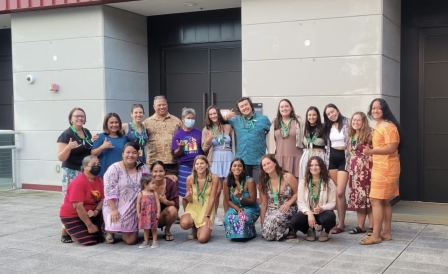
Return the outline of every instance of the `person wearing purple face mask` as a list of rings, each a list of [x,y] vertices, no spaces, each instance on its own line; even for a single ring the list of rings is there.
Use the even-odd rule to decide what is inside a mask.
[[[103,208],[103,215],[105,226],[107,233],[105,243],[114,243],[114,233],[121,233],[123,241],[131,245],[136,243],[138,234],[138,218],[136,208],[136,203],[137,195],[141,189],[140,180],[142,176],[150,174],[148,167],[138,161],[139,156],[138,152],[140,148],[139,143],[129,142],[125,144],[122,153],[122,161],[113,164],[109,167],[104,175],[104,194],[105,196]]]

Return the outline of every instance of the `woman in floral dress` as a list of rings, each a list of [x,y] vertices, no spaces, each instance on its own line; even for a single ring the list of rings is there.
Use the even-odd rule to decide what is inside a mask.
[[[346,168],[349,172],[349,194],[348,209],[356,209],[358,220],[358,226],[348,232],[351,234],[365,233],[365,221],[368,214],[370,224],[372,221],[372,213],[369,196],[372,165],[372,160],[371,156],[363,154],[363,148],[372,146],[372,130],[369,126],[366,115],[362,112],[357,112],[353,114],[350,123],[347,144],[347,148],[349,152],[348,160],[346,162]],[[369,228],[369,232],[371,232],[373,228]]]
[[[288,238],[296,238],[296,233],[294,229],[290,227],[290,222],[293,214],[297,212],[298,208],[297,203],[296,205],[298,184],[297,180],[291,173],[283,171],[272,153],[263,157],[260,164],[261,165],[260,180],[260,192],[261,204],[260,215],[262,227],[262,237],[269,241],[278,240],[282,239],[287,228],[289,228]]]
[[[249,239],[256,236],[255,223],[260,214],[260,209],[259,205],[256,201],[257,195],[257,191],[255,182],[250,176],[246,176],[245,169],[245,164],[243,160],[239,158],[232,160],[230,167],[230,171],[227,177],[224,187],[224,198],[227,202],[229,207],[224,217],[224,226],[227,238],[236,239],[248,238]]]
[[[124,145],[122,156],[122,161],[113,164],[109,167],[104,176],[104,183],[105,201],[103,205],[103,216],[107,233],[105,243],[114,243],[114,233],[121,233],[122,239],[128,244],[136,244],[138,233],[138,219],[136,207],[137,196],[141,189],[140,180],[142,176],[150,173],[147,166],[138,162],[138,151],[140,147],[138,143],[129,142]]]

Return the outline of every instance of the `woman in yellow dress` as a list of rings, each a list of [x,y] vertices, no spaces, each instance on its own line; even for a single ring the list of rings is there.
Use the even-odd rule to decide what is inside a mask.
[[[219,179],[217,175],[211,173],[209,163],[206,157],[201,154],[194,159],[192,174],[187,177],[186,186],[187,193],[184,199],[188,202],[185,211],[180,220],[180,226],[185,230],[192,228],[192,232],[188,237],[189,239],[193,239],[197,238],[200,243],[205,243],[209,240],[213,227],[215,215],[214,202],[216,195]]]
[[[375,119],[377,122],[372,140],[373,148],[366,146],[362,152],[366,155],[372,155],[373,163],[370,195],[373,217],[373,233],[368,237],[360,241],[360,244],[365,245],[377,244],[383,241],[388,241],[392,240],[391,230],[392,208],[389,200],[391,197],[400,195],[397,182],[400,174],[400,162],[398,156],[399,151],[402,145],[399,138],[402,137],[400,125],[390,110],[389,107],[384,99],[379,98],[372,101],[368,113],[369,117]]]

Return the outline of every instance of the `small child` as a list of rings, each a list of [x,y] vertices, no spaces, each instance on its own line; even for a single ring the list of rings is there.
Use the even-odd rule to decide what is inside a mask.
[[[144,242],[138,248],[144,248],[148,247],[149,243],[149,234],[151,229],[153,242],[152,243],[151,248],[156,248],[159,246],[157,240],[157,235],[158,221],[160,214],[161,209],[158,197],[155,192],[156,187],[152,175],[145,175],[140,179],[141,187],[142,191],[138,193],[137,200],[137,211],[139,222],[139,229],[144,229]]]

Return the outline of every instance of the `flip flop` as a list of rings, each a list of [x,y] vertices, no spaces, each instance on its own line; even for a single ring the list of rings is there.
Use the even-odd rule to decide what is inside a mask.
[[[61,235],[61,242],[64,243],[73,243],[73,241],[70,235],[66,234],[67,235]]]
[[[338,234],[343,232],[344,230],[336,226],[335,227],[331,229],[330,233],[333,234]]]
[[[173,241],[174,240],[174,236],[171,234],[165,234],[164,237],[165,237],[165,241]]]
[[[374,238],[368,237],[366,238],[365,238],[359,242],[362,245],[369,245],[378,244],[382,242],[380,241],[376,241],[372,239]]]
[[[353,234],[366,233],[366,230],[362,230],[358,225],[357,227],[349,231],[350,234]]]
[[[382,238],[382,241],[390,241],[393,239],[391,238]]]

